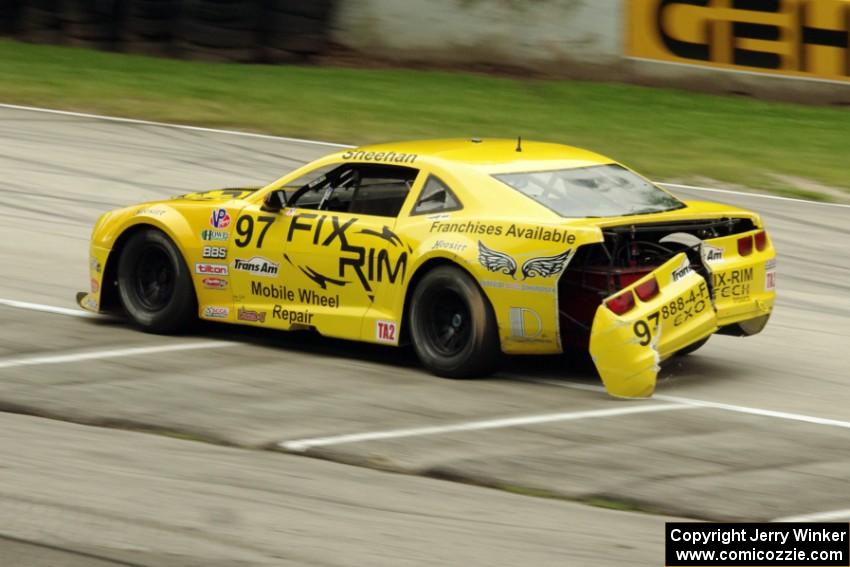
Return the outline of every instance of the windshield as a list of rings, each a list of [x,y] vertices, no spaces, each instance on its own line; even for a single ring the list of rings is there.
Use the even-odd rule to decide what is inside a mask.
[[[612,164],[562,170],[500,174],[492,176],[564,217],[598,217],[632,215],[659,212],[683,208],[683,203],[622,166]]]

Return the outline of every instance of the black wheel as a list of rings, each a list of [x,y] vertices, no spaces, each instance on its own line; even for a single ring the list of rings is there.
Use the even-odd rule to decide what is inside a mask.
[[[144,330],[156,333],[169,333],[187,329],[197,318],[197,302],[188,268],[175,244],[161,231],[154,229],[145,229],[132,235],[122,250],[118,263],[118,288],[121,301],[129,317]]]
[[[301,0],[267,0],[267,9],[273,12],[278,12],[315,19],[327,23],[332,10],[332,0],[312,0],[308,2]]]
[[[488,375],[495,369],[501,356],[497,324],[491,306],[474,280],[463,270],[450,266],[440,266],[427,273],[416,286],[410,304],[410,332],[415,351],[424,366],[439,376],[454,378],[470,378]]]
[[[188,21],[183,23],[180,33],[180,39],[197,46],[209,48],[242,49],[253,49],[257,44],[257,32],[253,30],[231,29],[220,27],[197,21]]]
[[[674,356],[686,356],[694,352],[703,346],[707,343],[710,337],[709,336],[686,347],[676,352]]]

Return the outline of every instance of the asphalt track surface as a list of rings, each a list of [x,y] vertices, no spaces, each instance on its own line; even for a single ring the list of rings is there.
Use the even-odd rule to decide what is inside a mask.
[[[492,379],[464,382],[436,379],[418,367],[410,351],[340,342],[304,334],[266,333],[212,324],[189,338],[145,335],[118,321],[78,316],[72,296],[87,285],[88,236],[96,216],[111,208],[195,190],[264,183],[332,149],[316,143],[0,108],[0,464],[0,556],[13,565],[538,565],[660,565],[665,519],[765,520],[798,516],[850,521],[850,208],[680,188],[674,191],[685,198],[726,201],[762,212],[778,250],[778,307],[764,334],[749,338],[714,337],[700,352],[664,366],[654,400],[633,402],[607,398],[587,362],[564,357],[513,359]],[[638,511],[608,510],[591,503]]]

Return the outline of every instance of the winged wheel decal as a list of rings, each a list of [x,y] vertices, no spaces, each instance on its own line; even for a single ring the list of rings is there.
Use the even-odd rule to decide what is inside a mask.
[[[521,268],[522,280],[537,277],[547,278],[561,273],[566,267],[573,254],[573,249],[568,249],[562,253],[550,256],[532,258],[524,262]],[[490,272],[502,273],[516,279],[516,275],[518,266],[516,260],[509,255],[505,253],[491,249],[479,241],[478,245],[479,251],[478,259],[481,265]]]

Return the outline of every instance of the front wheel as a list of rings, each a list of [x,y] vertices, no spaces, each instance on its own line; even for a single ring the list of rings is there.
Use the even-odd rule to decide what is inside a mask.
[[[152,228],[142,230],[132,235],[122,250],[118,262],[118,285],[119,297],[129,317],[145,331],[157,333],[172,333],[187,329],[197,318],[197,302],[188,268],[175,244],[161,231]]]
[[[497,324],[491,306],[474,280],[464,270],[451,266],[440,266],[427,273],[416,286],[411,299],[410,316],[410,332],[415,351],[424,366],[439,376],[454,378],[470,378],[488,375],[495,369],[501,354]]]

